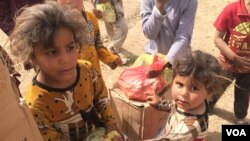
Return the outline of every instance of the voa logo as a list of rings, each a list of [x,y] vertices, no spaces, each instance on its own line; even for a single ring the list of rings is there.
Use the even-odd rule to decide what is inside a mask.
[[[246,133],[244,129],[226,129],[226,132],[228,136],[232,136],[230,135],[235,136],[246,136]]]

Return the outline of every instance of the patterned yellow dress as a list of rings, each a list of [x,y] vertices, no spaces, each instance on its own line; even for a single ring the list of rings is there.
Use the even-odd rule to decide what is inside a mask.
[[[78,60],[77,71],[77,79],[73,85],[63,89],[53,88],[49,86],[43,84],[37,81],[35,76],[32,83],[30,86],[26,95],[25,96],[25,100],[29,107],[32,113],[45,141],[55,141],[68,140],[81,141],[92,131],[97,127],[102,126],[114,124],[115,122],[110,103],[108,97],[108,92],[104,84],[103,80],[101,76],[93,67],[88,61]]]
[[[88,12],[83,12],[83,16],[86,17],[87,26],[86,27],[86,35],[84,40],[85,42],[83,46],[81,48],[79,54],[79,59],[87,60],[91,62],[96,70],[101,73],[100,63],[99,60],[103,62],[105,64],[109,64],[114,62],[118,57],[117,55],[114,55],[108,51],[106,47],[104,47],[102,42],[101,39],[99,26],[98,21],[94,15]]]

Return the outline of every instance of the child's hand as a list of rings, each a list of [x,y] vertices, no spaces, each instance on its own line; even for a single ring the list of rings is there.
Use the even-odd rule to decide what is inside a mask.
[[[124,141],[124,138],[122,134],[115,124],[111,125],[109,125],[106,129],[105,137],[104,137],[103,141]]]
[[[237,55],[232,61],[235,66],[239,72],[243,73],[248,72],[250,71],[250,59],[244,58],[246,57],[241,57]]]
[[[93,9],[92,11],[95,16],[97,19],[101,19],[103,16],[102,11],[97,9]]]
[[[160,97],[156,94],[154,94],[150,93],[152,94],[148,93],[146,95],[147,104],[148,103],[153,106],[157,106],[158,105],[160,101]]]
[[[99,0],[100,3],[104,3],[108,2],[108,0]]]
[[[162,74],[164,70],[164,69],[169,68],[167,69],[172,69],[172,65],[168,62],[166,62],[162,67],[160,70],[149,70],[147,75],[149,79],[150,78],[159,77],[161,74],[162,76]]]
[[[122,65],[122,61],[120,57],[118,56],[116,60],[108,64],[109,65],[112,70],[113,68],[113,70],[117,68],[117,66],[121,66]]]

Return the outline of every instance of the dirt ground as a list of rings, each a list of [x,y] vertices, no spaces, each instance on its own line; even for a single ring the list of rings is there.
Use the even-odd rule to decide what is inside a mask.
[[[214,28],[213,27],[213,22],[225,5],[236,0],[199,0],[199,4],[197,13],[192,41],[192,46],[193,50],[197,50],[197,49],[216,55],[218,54],[218,50],[215,47],[213,41]],[[147,40],[142,33],[140,17],[139,18],[140,0],[123,0],[125,9],[125,14],[129,27],[129,31],[128,36],[123,46],[125,54],[132,60],[136,58],[135,57],[145,52],[143,50],[144,45]],[[208,141],[221,141],[221,124],[234,124],[233,103],[233,88],[234,87],[230,86],[217,104],[215,110],[214,114],[209,116],[209,130]],[[120,67],[115,70],[111,70],[106,66],[102,64],[102,70],[106,85],[110,88],[117,79],[120,73],[132,63],[132,61],[126,66]],[[30,82],[30,80],[34,74],[31,70],[30,72],[21,71],[22,75],[21,82],[22,80],[21,89],[22,93],[25,93],[27,86]],[[106,32],[102,22],[100,21],[101,30],[103,38],[106,38]],[[249,120],[250,114],[248,114],[248,121]]]

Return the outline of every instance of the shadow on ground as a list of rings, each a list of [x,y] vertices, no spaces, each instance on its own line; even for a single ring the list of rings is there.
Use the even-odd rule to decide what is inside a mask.
[[[122,48],[122,52],[126,57],[128,59],[128,63],[126,65],[128,66],[133,65],[133,64],[137,58],[139,56],[137,55],[131,51],[130,51],[126,49]]]
[[[214,111],[211,111],[210,115],[215,115],[222,119],[226,120],[227,121],[232,124],[234,124],[234,116],[233,112],[232,112],[219,108],[218,109],[217,107],[212,110]]]
[[[209,132],[208,136],[207,137],[207,141],[221,141],[221,133],[217,132]]]

